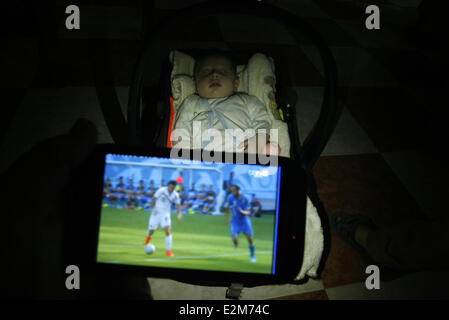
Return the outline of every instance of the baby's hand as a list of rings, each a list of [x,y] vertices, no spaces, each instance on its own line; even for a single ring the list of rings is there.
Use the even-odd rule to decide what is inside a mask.
[[[239,149],[246,153],[257,153],[262,154],[271,155],[275,156],[280,154],[280,148],[278,144],[274,142],[270,142],[267,135],[266,139],[260,139],[256,136],[254,136],[246,140],[239,145],[238,148]]]
[[[263,147],[262,152],[264,154],[274,156],[278,156],[280,153],[281,149],[279,145],[275,142],[269,142]]]
[[[260,143],[260,141],[257,136],[258,135],[255,135],[244,141],[237,147],[237,152],[241,152],[242,151],[245,153],[254,154],[261,153],[263,148],[264,144]],[[264,142],[266,141],[268,140],[264,140]]]

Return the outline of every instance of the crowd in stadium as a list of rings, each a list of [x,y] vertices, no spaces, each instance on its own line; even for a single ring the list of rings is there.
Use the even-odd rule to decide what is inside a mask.
[[[123,181],[123,177],[119,177],[118,183],[113,187],[110,178],[105,180],[103,193],[104,207],[124,208],[130,210],[150,210],[149,206],[153,196],[159,187],[163,187],[166,183],[162,179],[157,187],[152,179],[148,186],[146,187],[141,179],[138,186],[134,186],[134,182],[131,178],[126,186]],[[216,204],[216,194],[211,184],[207,191],[205,184],[201,185],[200,190],[196,190],[192,183],[190,190],[185,190],[184,184],[178,184],[175,190],[178,192],[181,200],[181,211],[184,213],[196,213],[209,214]]]
[[[133,179],[129,179],[128,184],[123,183],[123,177],[119,177],[117,185],[113,186],[109,177],[104,181],[103,196],[103,207],[111,207],[120,209],[135,210],[141,210],[150,211],[150,204],[155,193],[159,188],[166,185],[163,179],[157,187],[153,180],[149,181],[149,185],[145,186],[144,181],[140,180],[138,186],[134,186]],[[208,190],[203,183],[198,191],[193,183],[188,191],[185,189],[183,184],[179,183],[175,189],[179,194],[181,201],[181,212],[192,214],[196,213],[203,214],[210,214],[215,209],[217,198],[217,194],[214,190],[213,186],[209,185]],[[262,209],[260,203],[253,194],[251,201],[252,216],[259,217]],[[224,187],[227,196],[229,194],[227,189],[231,186],[225,184]]]

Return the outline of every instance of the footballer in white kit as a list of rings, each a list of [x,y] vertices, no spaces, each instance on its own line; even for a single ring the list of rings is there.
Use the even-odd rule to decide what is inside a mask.
[[[153,234],[159,226],[164,229],[166,235],[165,239],[166,251],[166,255],[170,257],[174,256],[171,250],[172,243],[171,226],[171,208],[172,204],[176,205],[178,216],[177,214],[178,221],[182,218],[180,202],[180,197],[177,191],[174,190],[177,184],[175,181],[170,181],[166,187],[160,187],[153,196],[151,204],[151,208],[153,208],[149,221],[147,235],[144,243],[145,245],[149,243]]]

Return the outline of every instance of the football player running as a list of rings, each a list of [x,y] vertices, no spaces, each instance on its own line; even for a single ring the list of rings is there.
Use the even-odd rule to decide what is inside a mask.
[[[165,240],[166,255],[170,258],[174,256],[171,250],[172,245],[171,224],[171,207],[173,203],[176,205],[177,211],[177,218],[179,221],[182,217],[180,202],[180,198],[178,192],[174,190],[176,186],[176,181],[170,181],[166,187],[161,187],[157,190],[152,199],[151,204],[152,211],[150,217],[148,227],[147,235],[144,243],[145,245],[149,243],[155,231],[159,226],[164,229],[166,235]]]
[[[233,185],[230,189],[231,193],[227,199],[228,207],[231,211],[230,230],[230,234],[235,247],[237,248],[238,244],[238,236],[241,231],[244,234],[248,240],[250,257],[250,262],[256,262],[255,255],[255,247],[253,237],[253,232],[250,217],[250,207],[247,198],[240,193],[240,189],[238,185]]]

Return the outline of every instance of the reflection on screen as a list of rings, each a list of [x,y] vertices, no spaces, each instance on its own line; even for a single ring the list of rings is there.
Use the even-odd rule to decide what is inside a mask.
[[[103,195],[97,255],[97,262],[115,264],[218,271],[275,274],[275,264],[280,172],[280,167],[239,164],[209,163],[192,160],[106,154]]]

